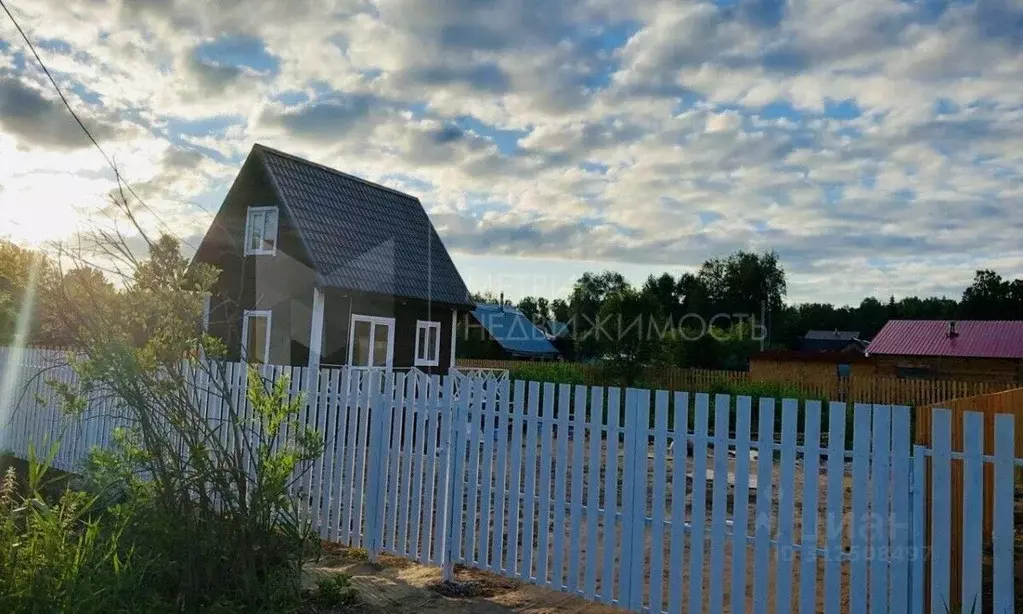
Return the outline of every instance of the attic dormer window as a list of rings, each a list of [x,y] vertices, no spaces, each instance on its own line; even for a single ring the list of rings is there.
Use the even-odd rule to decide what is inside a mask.
[[[278,230],[278,208],[273,206],[254,206],[248,208],[246,228],[246,234],[245,255],[274,255],[276,250]]]

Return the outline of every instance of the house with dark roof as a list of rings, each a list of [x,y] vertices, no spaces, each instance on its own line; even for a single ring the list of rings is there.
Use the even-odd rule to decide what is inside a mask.
[[[1023,384],[1023,321],[953,321],[931,320],[890,320],[867,347],[867,356],[873,359],[878,375],[906,378],[959,380]]]
[[[548,334],[531,321],[519,310],[511,306],[495,304],[477,304],[471,314],[477,326],[470,326],[466,336],[473,349],[474,357],[496,359],[507,358],[530,359],[551,359],[559,357],[558,349],[553,345]]]
[[[458,315],[474,308],[466,286],[418,198],[259,144],[252,148],[196,254],[195,261],[213,263],[222,273],[208,301],[206,319],[209,331],[226,341],[231,356],[253,362],[300,365],[342,365],[402,368],[416,367],[429,372],[445,372],[454,361]]]
[[[861,340],[860,331],[818,330],[810,330],[803,337],[800,344],[800,349],[805,352],[850,352],[862,354],[866,350],[867,343]]]

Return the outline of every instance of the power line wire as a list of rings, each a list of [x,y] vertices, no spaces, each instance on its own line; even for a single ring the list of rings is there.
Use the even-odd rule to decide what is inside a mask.
[[[119,184],[123,184],[127,190],[175,239],[193,249],[197,248],[179,237],[172,230],[159,216],[134,190],[128,181],[124,179],[120,171],[71,106],[68,100],[40,56],[33,44],[3,0],[0,0],[0,5],[19,33],[59,96],[64,105],[82,130],[113,171]]]

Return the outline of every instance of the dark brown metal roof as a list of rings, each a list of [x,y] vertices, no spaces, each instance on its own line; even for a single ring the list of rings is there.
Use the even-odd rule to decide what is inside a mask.
[[[253,155],[259,153],[287,212],[291,216],[324,284],[329,287],[434,301],[463,306],[472,306],[467,288],[419,200],[412,196],[258,144],[253,147]]]

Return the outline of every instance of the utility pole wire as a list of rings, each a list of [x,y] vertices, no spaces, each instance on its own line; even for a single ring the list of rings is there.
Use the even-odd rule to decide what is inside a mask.
[[[154,210],[141,199],[121,174],[118,168],[71,106],[68,100],[40,56],[35,47],[7,6],[4,0],[0,0],[0,6],[11,21],[47,77],[63,103],[74,119],[113,171],[118,184],[123,185],[132,196],[173,236],[180,242],[196,250],[196,247],[186,242],[175,234],[171,228],[158,216]]]

